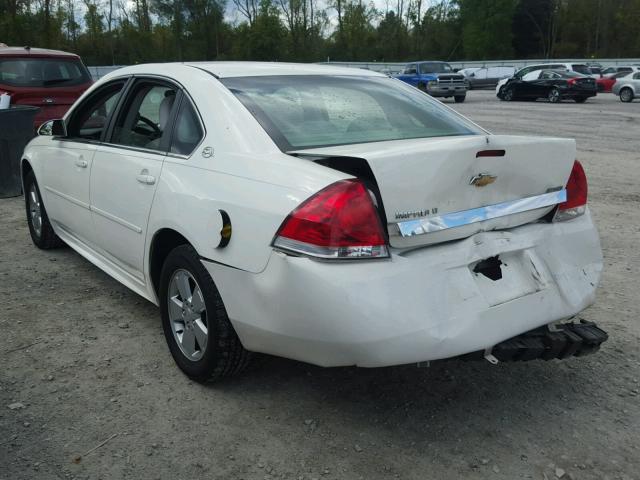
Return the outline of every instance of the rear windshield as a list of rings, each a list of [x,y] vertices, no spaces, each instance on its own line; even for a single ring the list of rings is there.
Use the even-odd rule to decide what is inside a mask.
[[[408,139],[477,134],[487,133],[420,91],[398,80],[380,77],[338,76],[315,76],[269,76],[226,78],[220,80],[247,108],[281,149],[286,151],[317,147]]]
[[[452,67],[448,63],[432,62],[420,63],[420,73],[452,73],[453,71]]]
[[[89,82],[90,78],[86,69],[78,59],[44,58],[0,58],[0,83],[11,86],[22,87],[63,87],[78,85]]]

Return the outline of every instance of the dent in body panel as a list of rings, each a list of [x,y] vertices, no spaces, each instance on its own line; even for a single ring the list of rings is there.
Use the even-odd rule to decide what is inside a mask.
[[[484,349],[536,327],[571,317],[593,302],[602,262],[597,236],[589,215],[561,224],[534,224],[515,228],[509,232],[485,232],[460,241],[427,247],[380,262],[330,263],[273,253],[264,272],[256,274],[233,270],[220,265],[204,264],[220,280],[220,290],[230,318],[246,348],[326,366],[348,365],[381,366],[444,358]],[[519,262],[515,285],[510,294],[501,299],[499,291],[505,284],[488,280],[497,290],[480,288],[470,269],[477,261],[500,254],[512,268],[511,262]],[[284,292],[287,296],[287,302],[276,301]]]

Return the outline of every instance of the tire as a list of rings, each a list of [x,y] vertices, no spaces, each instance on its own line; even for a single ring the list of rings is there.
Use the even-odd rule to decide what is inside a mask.
[[[559,103],[561,100],[561,96],[560,91],[556,88],[552,88],[549,92],[547,96],[548,99],[550,103]]]
[[[426,85],[424,83],[420,82],[417,86],[418,89],[426,93],[427,91]]]
[[[508,101],[506,102],[513,101],[514,99],[514,93],[512,88],[508,87],[503,87],[501,90],[501,100]]]
[[[60,239],[54,231],[49,220],[35,176],[32,170],[26,176],[24,180],[25,204],[28,227],[33,242],[39,249],[48,250],[65,246],[64,242]]]
[[[627,87],[625,87],[621,89],[619,93],[621,101],[627,103],[632,102],[634,98],[634,94],[631,88]]]
[[[462,96],[454,96],[455,103],[463,103],[465,101],[466,97],[466,95]]]
[[[585,103],[588,97],[575,97],[574,100],[577,103]]]
[[[212,278],[201,262],[195,249],[189,245],[182,245],[171,251],[164,262],[161,273],[159,295],[163,329],[170,351],[179,368],[190,378],[201,383],[223,379],[238,374],[247,367],[251,357],[251,352],[245,350],[229,320],[221,297]]]

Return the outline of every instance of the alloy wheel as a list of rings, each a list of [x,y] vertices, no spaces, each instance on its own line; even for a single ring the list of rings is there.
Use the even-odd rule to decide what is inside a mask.
[[[621,101],[625,102],[629,102],[633,99],[633,95],[632,91],[628,88],[624,88],[620,93],[620,97]]]
[[[42,215],[41,202],[36,185],[32,183],[29,189],[28,196],[28,205],[30,220],[31,224],[36,235],[39,238],[42,234]]]
[[[185,357],[193,362],[201,359],[206,351],[208,340],[208,327],[206,307],[201,289],[191,273],[183,269],[178,269],[172,274],[168,287],[167,301],[171,330],[178,346]]]
[[[549,101],[552,103],[558,103],[560,100],[560,93],[558,89],[554,88],[549,92],[548,97]]]

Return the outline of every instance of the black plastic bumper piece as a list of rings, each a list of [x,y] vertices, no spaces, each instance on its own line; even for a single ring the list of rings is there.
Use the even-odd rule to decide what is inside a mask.
[[[513,361],[525,361],[537,359],[547,360],[568,358],[572,356],[582,356],[596,352],[602,343],[608,339],[608,334],[593,323],[582,320],[580,323],[557,324],[553,330],[546,326],[525,333],[495,345],[490,353],[501,362]]]

